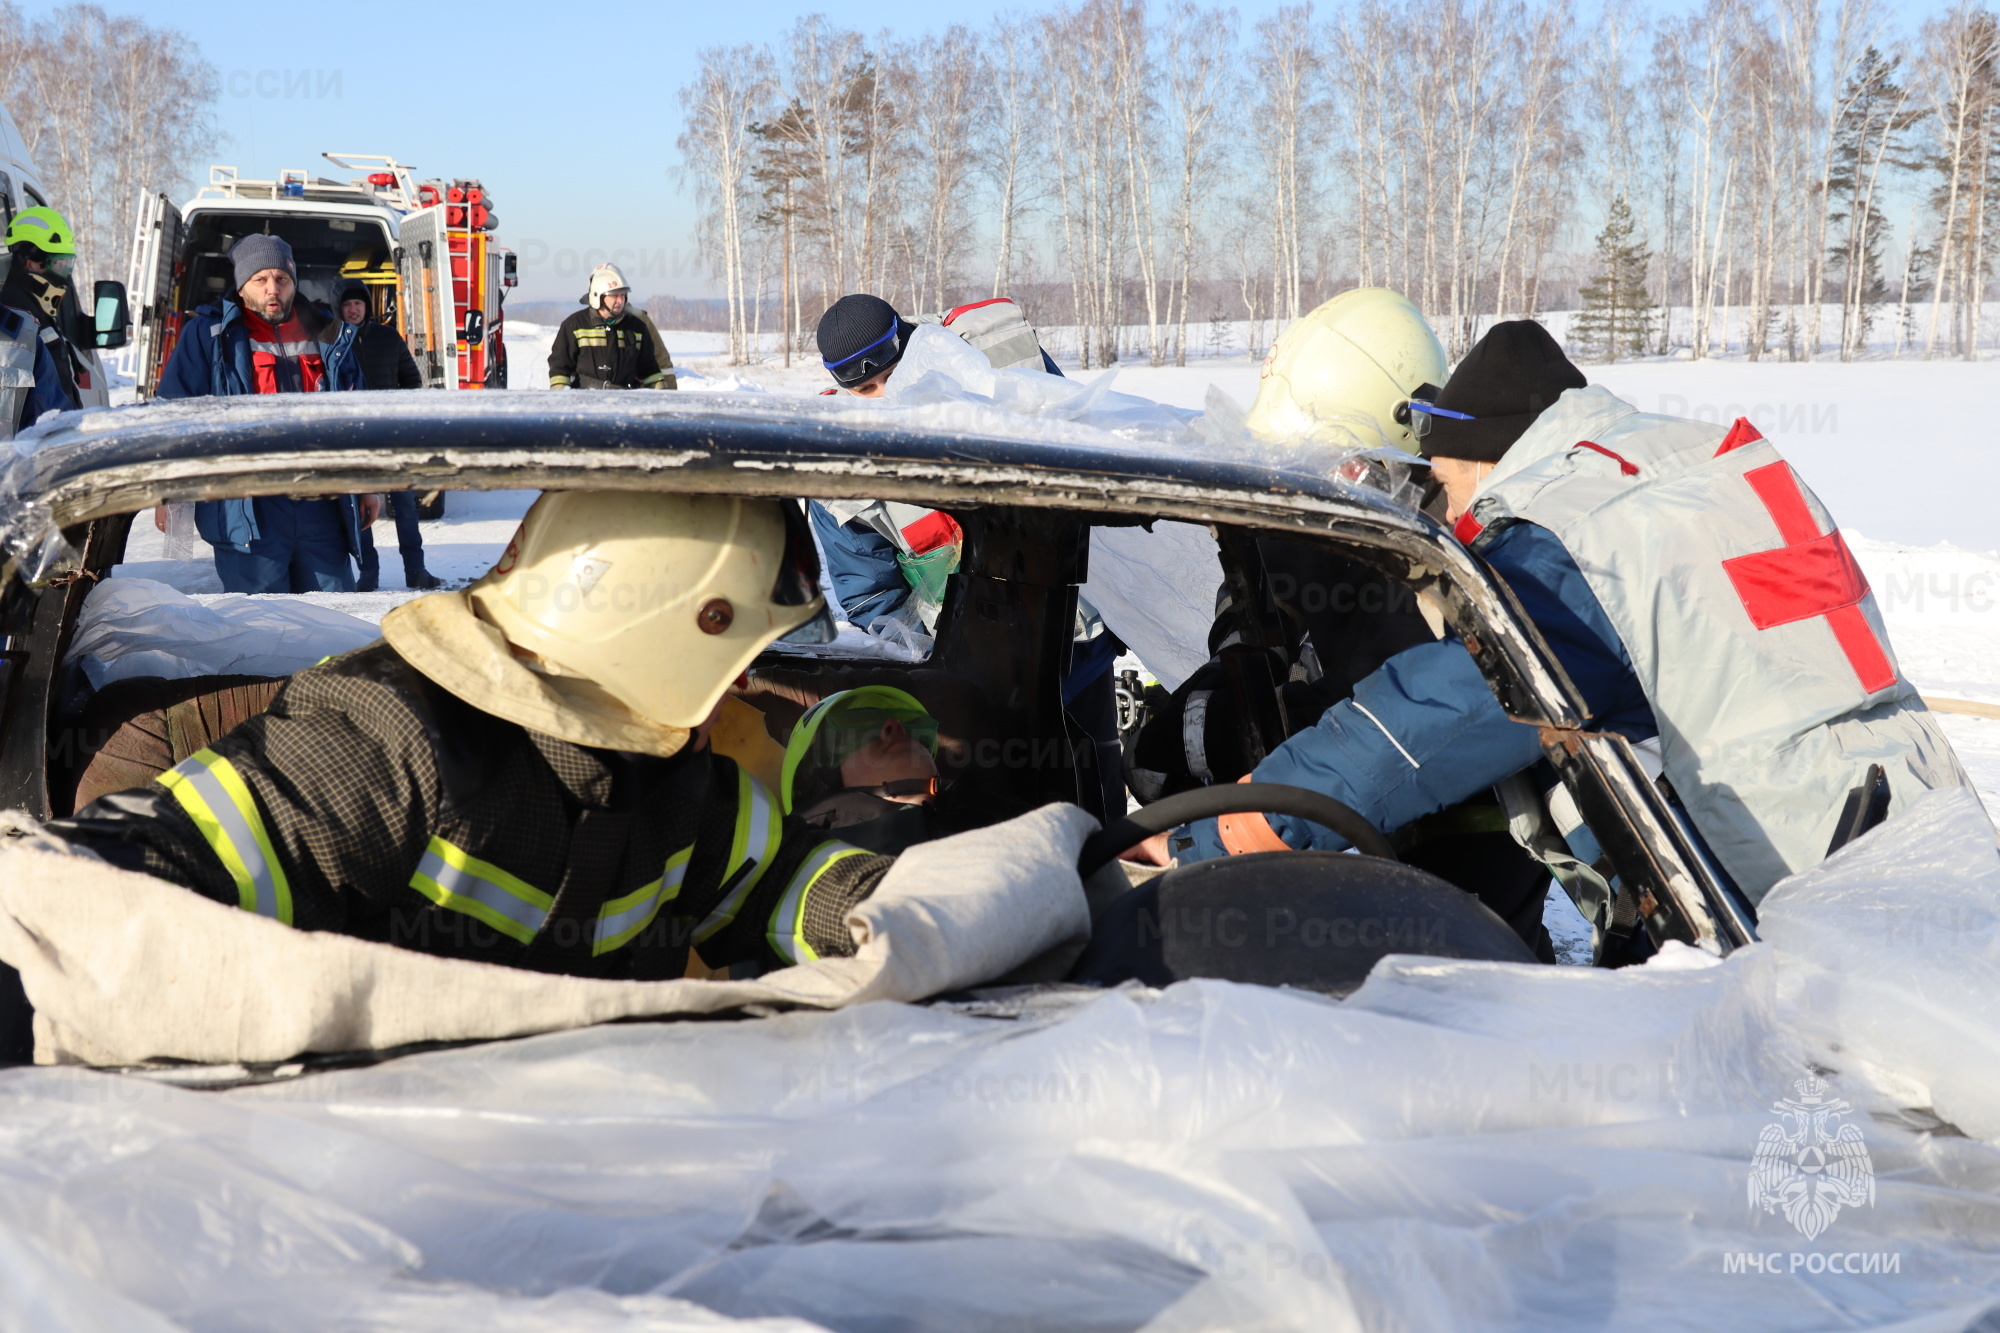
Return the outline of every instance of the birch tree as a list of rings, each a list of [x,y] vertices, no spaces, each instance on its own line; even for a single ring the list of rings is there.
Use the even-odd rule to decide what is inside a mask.
[[[684,126],[678,141],[684,173],[693,176],[704,212],[698,239],[714,273],[722,280],[729,321],[728,353],[731,364],[742,364],[750,357],[750,322],[753,308],[745,261],[752,160],[756,142],[751,127],[763,116],[775,82],[770,54],[766,49],[745,45],[731,48],[711,48],[700,53],[695,81],[679,90]]]

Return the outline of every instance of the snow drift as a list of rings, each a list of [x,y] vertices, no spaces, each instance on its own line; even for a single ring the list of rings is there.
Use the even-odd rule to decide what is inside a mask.
[[[0,1326],[89,1329],[685,1329],[761,1318],[769,1328],[916,1329],[1963,1329],[2000,1304],[2000,1092],[1994,976],[2000,876],[1990,824],[1969,795],[1942,792],[1770,897],[1767,942],[1719,962],[1680,948],[1624,973],[1392,958],[1348,1002],[1217,982],[976,1006],[878,1005],[741,1022],[620,1025],[427,1055],[286,1084],[211,1094],[78,1070],[19,1070],[0,1077]],[[1857,1130],[1870,1161],[1873,1198],[1840,1206],[1814,1239],[1750,1193],[1754,1160],[1814,1067],[1825,1073],[1827,1115]],[[1902,1108],[1932,1106],[1976,1138],[1922,1132]]]

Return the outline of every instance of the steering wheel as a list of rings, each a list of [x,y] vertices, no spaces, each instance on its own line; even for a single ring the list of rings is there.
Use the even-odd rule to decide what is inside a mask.
[[[1078,860],[1079,875],[1085,879],[1126,850],[1153,835],[1193,820],[1235,813],[1277,813],[1311,821],[1335,831],[1363,854],[1393,861],[1399,859],[1388,839],[1353,808],[1318,792],[1286,784],[1266,783],[1236,783],[1203,787],[1161,799],[1112,823],[1086,840]]]

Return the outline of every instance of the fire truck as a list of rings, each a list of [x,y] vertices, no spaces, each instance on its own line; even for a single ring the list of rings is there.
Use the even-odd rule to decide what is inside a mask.
[[[341,287],[357,281],[368,291],[371,315],[401,332],[422,372],[425,388],[453,390],[505,388],[507,368],[503,336],[503,297],[516,283],[514,253],[495,244],[493,203],[478,179],[417,179],[410,167],[385,156],[325,153],[333,166],[356,174],[342,181],[286,168],[275,181],[242,179],[231,166],[211,166],[209,184],[182,208],[150,191],[138,212],[130,284],[138,397],[151,398],[186,319],[198,308],[234,295],[229,249],[243,235],[261,232],[281,237],[293,247],[301,297],[330,307]]]

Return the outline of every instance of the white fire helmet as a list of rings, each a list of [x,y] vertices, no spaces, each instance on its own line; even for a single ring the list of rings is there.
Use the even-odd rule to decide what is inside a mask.
[[[1396,408],[1424,384],[1443,385],[1447,369],[1443,347],[1417,307],[1407,297],[1386,288],[1363,288],[1342,293],[1288,326],[1266,356],[1258,395],[1245,421],[1252,433],[1274,441],[1305,440],[1360,416],[1374,425],[1386,442],[1415,453],[1418,444],[1406,426],[1396,423]]]
[[[590,274],[586,296],[586,304],[593,309],[599,308],[603,295],[614,292],[629,292],[630,288],[621,271],[614,264],[606,263],[596,267]]]
[[[584,677],[644,718],[671,727],[693,728],[706,720],[726,689],[765,647],[780,638],[827,643],[835,630],[818,582],[819,561],[807,521],[796,501],[622,492],[550,492],[535,501],[495,568],[467,590],[475,609],[544,674]]]

